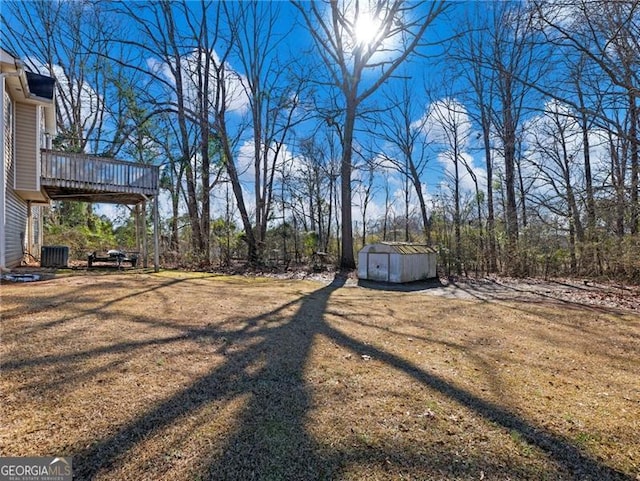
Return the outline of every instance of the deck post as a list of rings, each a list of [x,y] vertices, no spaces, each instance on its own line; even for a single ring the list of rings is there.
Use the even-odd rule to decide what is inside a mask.
[[[148,267],[148,238],[147,233],[146,212],[147,204],[146,200],[142,202],[141,210],[139,212],[140,218],[139,222],[142,228],[142,240],[144,257],[143,258],[143,267],[146,268]]]
[[[33,222],[32,203],[29,199],[27,202],[27,215],[26,238],[22,247],[24,252],[27,256],[28,259],[21,259],[24,260],[30,260],[31,256],[33,233]]]
[[[141,261],[143,256],[142,242],[141,238],[142,234],[141,230],[140,221],[139,207],[140,203],[136,203],[132,210],[134,219],[135,233],[135,250],[138,251]]]
[[[153,212],[154,234],[154,271],[157,272],[159,271],[159,236],[158,203],[158,195],[156,194],[153,198]]]

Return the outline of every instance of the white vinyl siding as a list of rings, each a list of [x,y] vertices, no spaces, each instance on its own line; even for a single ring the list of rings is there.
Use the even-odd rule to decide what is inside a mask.
[[[19,265],[22,259],[26,232],[27,214],[27,203],[16,194],[13,189],[15,178],[15,152],[14,123],[15,119],[14,110],[15,105],[6,93],[4,99],[4,144],[5,190],[5,214],[4,218],[5,252],[5,267],[13,267]]]
[[[15,103],[15,149],[16,167],[14,185],[16,190],[23,191],[40,192],[40,150],[39,146],[40,142],[39,129],[39,106],[19,103]]]
[[[0,268],[6,267],[5,256],[5,234],[7,229],[6,216],[6,193],[7,187],[6,178],[6,167],[7,151],[5,146],[7,134],[9,127],[5,125],[8,115],[9,104],[10,100],[8,96],[5,92],[5,88],[6,84],[5,79],[0,77],[0,134],[2,137],[0,140],[0,227]]]

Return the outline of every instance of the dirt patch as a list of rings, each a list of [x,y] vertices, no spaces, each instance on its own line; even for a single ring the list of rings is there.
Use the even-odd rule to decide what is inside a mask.
[[[624,309],[640,312],[640,286],[624,285],[587,280],[563,279],[550,280],[534,279],[520,279],[494,276],[475,279],[471,278],[441,279],[441,289],[431,289],[426,292],[451,297],[469,299],[492,300],[513,300],[527,302],[550,302],[574,304],[611,309]]]
[[[492,290],[497,281],[439,283],[405,288],[358,285],[354,278],[296,280],[174,272],[154,274],[129,271],[125,273],[85,273],[26,284],[2,284],[0,361],[3,429],[0,433],[0,455],[72,455],[77,479],[179,480],[184,479],[593,479],[636,480],[640,470],[640,380],[640,315],[628,310],[565,300],[544,291],[524,294],[508,284]]]

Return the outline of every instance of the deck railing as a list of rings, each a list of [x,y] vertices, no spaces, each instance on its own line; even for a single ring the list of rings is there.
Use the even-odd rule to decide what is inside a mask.
[[[156,166],[127,162],[106,158],[97,157],[84,154],[70,153],[47,150],[42,150],[42,168],[41,177],[43,185],[92,190],[107,190],[119,192],[155,195],[158,189],[159,168]]]

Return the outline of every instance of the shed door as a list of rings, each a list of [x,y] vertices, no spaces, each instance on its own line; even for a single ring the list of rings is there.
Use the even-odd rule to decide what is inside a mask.
[[[381,281],[389,281],[389,253],[370,253],[368,256],[368,279],[372,280]]]

